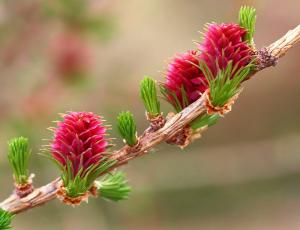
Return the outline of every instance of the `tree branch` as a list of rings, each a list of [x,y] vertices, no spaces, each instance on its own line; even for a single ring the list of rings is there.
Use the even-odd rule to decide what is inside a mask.
[[[166,121],[164,127],[154,132],[149,132],[149,128],[140,136],[138,145],[132,148],[125,146],[111,154],[113,159],[117,160],[117,164],[113,167],[115,168],[127,163],[130,160],[145,154],[151,149],[157,145],[168,140],[179,132],[192,121],[200,115],[206,112],[205,99],[204,95],[182,111]],[[46,185],[36,189],[30,194],[23,198],[19,198],[16,194],[12,194],[9,198],[0,203],[0,208],[8,211],[12,213],[19,213],[32,208],[42,205],[55,198],[56,196],[57,189],[60,183],[60,179],[58,178]],[[276,60],[286,54],[289,49],[293,47],[296,43],[300,41],[300,24],[295,29],[291,30],[284,36],[267,47],[263,50],[269,55]],[[261,70],[271,65],[267,65],[260,69]]]
[[[296,43],[300,41],[300,25],[297,26],[297,27],[292,30],[289,30],[284,36],[267,47],[267,49],[271,55],[277,58],[279,58],[285,55],[289,49],[293,47]]]

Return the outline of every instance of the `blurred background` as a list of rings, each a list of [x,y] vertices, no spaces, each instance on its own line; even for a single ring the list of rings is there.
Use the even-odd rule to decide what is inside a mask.
[[[137,120],[140,133],[147,126],[143,106],[139,97],[139,83],[145,74],[161,81],[168,62],[173,55],[196,47],[192,41],[201,39],[199,33],[206,22],[236,22],[240,6],[246,4],[256,7],[258,14],[256,42],[258,48],[273,42],[299,23],[300,0],[280,0],[234,0],[230,1],[208,0],[91,0],[87,1],[81,0],[1,0],[0,5],[0,200],[6,198],[13,188],[11,174],[7,161],[7,139],[20,135],[29,137],[33,153],[31,168],[36,175],[35,186],[43,185],[59,175],[58,169],[45,158],[38,155],[39,149],[52,134],[45,128],[55,125],[50,121],[59,120],[58,113],[69,111],[91,111],[102,115],[113,128],[111,136],[116,137],[116,116],[122,110],[129,110],[133,112]],[[135,160],[123,169],[127,174],[134,189],[129,200],[118,203],[109,202],[99,199],[91,199],[89,205],[84,204],[76,208],[63,206],[58,200],[19,215],[13,221],[13,229],[31,230],[36,229],[52,230],[91,229],[174,229],[236,230],[300,229],[300,131],[299,118],[300,108],[299,73],[300,45],[290,50],[287,56],[281,59],[277,67],[267,69],[245,84],[245,89],[229,115],[215,126],[209,129],[202,138],[183,151],[173,146],[161,145],[145,157]],[[163,103],[163,111],[168,112],[172,107]],[[116,148],[121,146],[121,140],[116,140]]]

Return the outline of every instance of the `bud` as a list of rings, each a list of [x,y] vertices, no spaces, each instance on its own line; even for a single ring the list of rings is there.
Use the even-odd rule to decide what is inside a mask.
[[[124,112],[122,112],[118,115],[117,122],[119,132],[123,139],[126,144],[132,147],[136,145],[138,142],[136,126],[132,113],[128,111]]]

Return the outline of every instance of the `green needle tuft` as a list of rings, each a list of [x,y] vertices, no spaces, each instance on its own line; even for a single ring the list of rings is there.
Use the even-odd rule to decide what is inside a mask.
[[[252,7],[244,6],[243,5],[240,9],[239,14],[239,25],[247,30],[247,33],[244,38],[244,41],[248,43],[252,46],[254,46],[254,44],[253,37],[255,32],[256,16],[256,9]]]
[[[217,122],[220,118],[220,115],[216,114],[208,115],[210,114],[205,114],[195,119],[190,125],[193,130],[196,130],[203,127],[207,126],[209,127],[217,123]]]
[[[0,208],[0,230],[10,230],[11,228],[11,224],[12,218],[15,216],[10,213]]]
[[[219,69],[216,77],[214,77],[212,73],[208,67],[204,62],[200,64],[199,68],[202,70],[208,82],[210,90],[210,98],[213,106],[217,106],[222,107],[235,95],[240,92],[240,85],[246,78],[250,72],[254,64],[251,63],[244,67],[237,69],[237,65],[233,66],[231,60],[225,69]]]
[[[142,81],[140,87],[140,91],[141,97],[144,103],[144,105],[148,113],[152,116],[156,116],[160,114],[160,103],[157,96],[156,84],[154,80],[151,78],[146,76]]]
[[[127,184],[127,180],[124,173],[122,172],[113,172],[113,173],[105,175],[100,181],[96,182],[96,186],[97,186],[100,192],[100,196],[106,198],[110,200],[117,201],[127,199],[129,194],[131,191],[131,187]]]
[[[126,112],[121,112],[118,117],[117,120],[118,129],[120,134],[125,141],[129,146],[134,146],[137,142],[137,136],[136,125],[132,114],[128,111]]]
[[[15,138],[9,141],[8,146],[9,144],[9,148],[8,159],[10,164],[13,170],[13,172],[16,183],[20,185],[28,183],[29,171],[28,169],[29,159],[31,152],[29,148],[28,139],[23,137],[18,137],[20,138]]]
[[[111,168],[117,162],[114,160],[110,159],[106,157],[107,158],[104,158],[98,163],[92,166],[85,172],[84,172],[82,168],[78,171],[76,175],[73,175],[72,163],[68,160],[67,163],[66,167],[63,171],[61,178],[62,178],[63,184],[66,189],[66,192],[69,197],[77,197],[82,195],[86,193],[91,187],[97,178],[103,173]]]

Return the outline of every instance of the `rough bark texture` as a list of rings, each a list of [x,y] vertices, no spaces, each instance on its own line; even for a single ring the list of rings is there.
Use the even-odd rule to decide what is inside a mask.
[[[139,145],[132,148],[125,146],[119,150],[115,151],[111,157],[119,162],[113,167],[115,168],[127,163],[130,160],[145,154],[155,146],[172,138],[192,121],[207,110],[205,104],[205,93],[202,97],[176,115],[167,120],[164,126],[160,129],[153,132],[148,129],[139,137]],[[61,180],[58,178],[48,184],[39,188],[34,189],[34,191],[24,198],[19,198],[16,194],[12,194],[9,198],[0,203],[0,208],[13,213],[19,213],[32,208],[42,205],[55,198]],[[294,29],[289,31],[287,34],[264,49],[262,59],[264,55],[269,58],[272,63],[264,65],[258,70],[261,70],[274,64],[273,62],[276,61],[281,57],[285,55],[287,51],[300,41],[300,24]],[[264,62],[269,60],[260,60]]]

